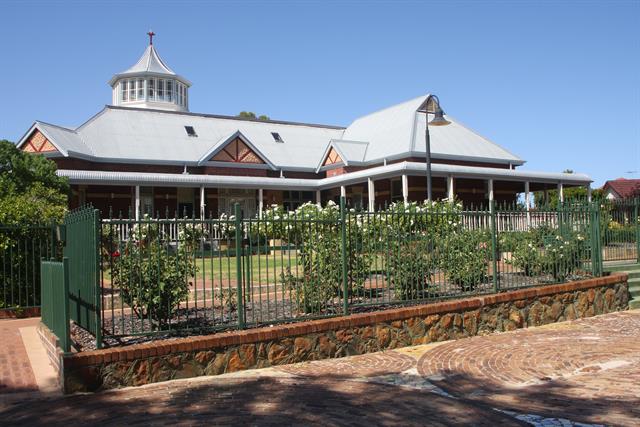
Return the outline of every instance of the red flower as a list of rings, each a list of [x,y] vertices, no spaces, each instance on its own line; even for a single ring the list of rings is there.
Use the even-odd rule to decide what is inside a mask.
[[[110,255],[113,257],[118,257],[120,256],[120,252],[117,250]]]

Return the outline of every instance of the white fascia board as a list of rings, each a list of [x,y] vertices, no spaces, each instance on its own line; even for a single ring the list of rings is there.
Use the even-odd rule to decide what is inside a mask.
[[[128,78],[147,77],[152,77],[168,79],[175,79],[186,85],[187,87],[191,87],[192,83],[187,79],[179,75],[175,74],[170,74],[162,73],[147,71],[135,71],[137,72],[124,73],[120,73],[113,76],[107,83],[113,88],[116,82],[122,79]]]
[[[426,170],[426,165],[422,163],[403,162],[344,174],[328,178],[316,179],[283,178],[184,174],[160,174],[136,172],[112,172],[73,170],[58,170],[58,176],[67,176],[72,184],[90,184],[135,185],[191,187],[199,186],[225,188],[250,188],[304,190],[320,190],[365,182],[370,178],[374,180],[395,177],[402,175],[423,176]],[[433,164],[432,169],[433,176],[440,177],[449,176],[524,182],[550,183],[582,186],[589,185],[592,181],[590,177],[584,174],[575,174],[521,171],[506,169],[473,167],[441,164]]]
[[[278,170],[275,166],[255,145],[251,143],[249,139],[243,135],[243,133],[239,130],[237,130],[225,138],[224,138],[219,141],[208,151],[198,160],[198,165],[202,165],[209,161],[210,158],[214,156],[218,153],[227,145],[235,139],[238,138],[240,139],[251,149],[273,170]]]
[[[269,189],[288,189],[293,188],[303,190],[315,190],[318,180],[312,179],[303,179],[260,177],[209,175],[193,174],[159,174],[135,172],[113,172],[66,170],[58,170],[57,175],[68,177],[71,184],[93,184],[97,185],[108,183],[112,185],[123,185],[132,186],[137,185],[160,186],[193,187],[204,186],[208,188],[237,188],[254,189],[258,188]]]

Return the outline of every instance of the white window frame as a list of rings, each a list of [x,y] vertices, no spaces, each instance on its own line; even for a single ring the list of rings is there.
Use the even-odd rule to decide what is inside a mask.
[[[128,102],[128,91],[127,80],[125,79],[120,82],[121,94],[121,101],[124,102]]]

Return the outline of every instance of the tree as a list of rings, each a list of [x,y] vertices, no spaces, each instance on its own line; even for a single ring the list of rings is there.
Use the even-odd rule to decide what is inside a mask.
[[[270,120],[269,116],[263,115],[257,116],[254,112],[242,111],[237,115],[237,117],[253,119],[264,121]]]
[[[55,256],[49,252],[51,233],[49,227],[34,227],[34,225],[49,225],[52,221],[61,222],[66,210],[69,186],[66,178],[57,177],[55,163],[40,155],[22,152],[12,143],[6,140],[0,140],[0,225],[7,227],[0,229],[0,285],[5,289],[0,298],[0,308],[15,307],[23,305],[38,305],[40,300],[39,285],[39,258],[46,256]]]
[[[67,178],[57,176],[55,163],[40,155],[26,153],[16,148],[15,144],[6,140],[0,140],[0,187],[2,191],[0,195],[0,224],[11,225],[23,225],[47,222],[54,220],[61,220],[66,209],[69,187]]]

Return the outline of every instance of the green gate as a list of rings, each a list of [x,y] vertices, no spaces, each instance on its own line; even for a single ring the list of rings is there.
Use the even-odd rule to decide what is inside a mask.
[[[101,298],[99,284],[100,280],[99,253],[99,211],[90,207],[85,207],[71,212],[66,215],[64,220],[65,230],[65,236],[64,257],[69,258],[69,312],[71,320],[94,335],[96,339],[97,348],[101,348],[102,344],[101,317]]]
[[[62,262],[57,262],[53,260],[48,261],[42,260],[40,264],[41,292],[42,297],[41,312],[41,317],[42,321],[56,336],[60,346],[64,352],[70,352],[69,295],[69,267],[68,259],[64,258]]]
[[[639,215],[640,199],[628,199],[617,201],[605,201],[600,205],[601,219],[601,232],[603,259],[605,261],[640,261],[640,230]]]

